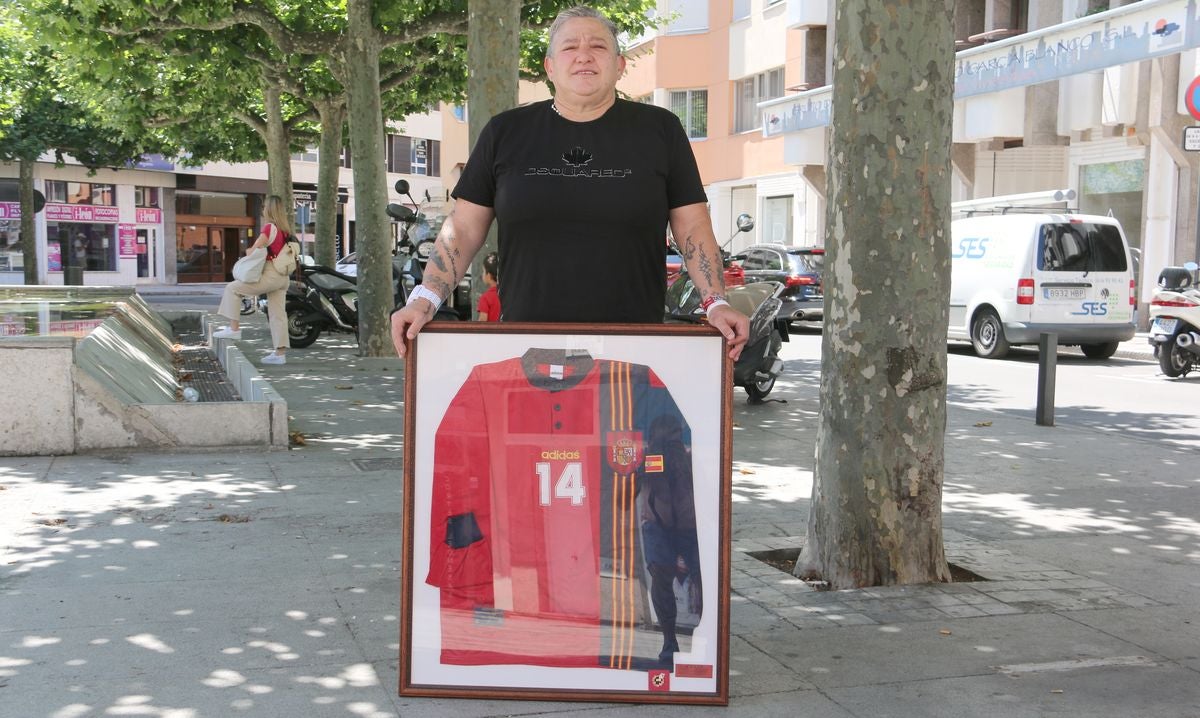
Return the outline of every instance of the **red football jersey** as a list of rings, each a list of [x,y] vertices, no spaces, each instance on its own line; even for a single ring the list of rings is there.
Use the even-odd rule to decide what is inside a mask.
[[[525,356],[475,367],[447,409],[435,437],[429,583],[441,589],[441,662],[472,665],[510,663],[556,666],[599,666],[629,669],[651,663],[661,647],[659,634],[649,629],[641,525],[652,511],[655,520],[671,523],[694,545],[695,531],[689,431],[667,388],[648,367],[552,350],[531,350]]]

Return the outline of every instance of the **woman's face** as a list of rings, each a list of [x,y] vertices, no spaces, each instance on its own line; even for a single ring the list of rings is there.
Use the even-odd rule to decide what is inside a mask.
[[[602,22],[593,18],[573,18],[562,25],[556,37],[550,55],[543,60],[549,79],[555,84],[556,96],[570,102],[603,99],[613,96],[616,84],[625,70],[625,59],[619,52],[612,36]]]

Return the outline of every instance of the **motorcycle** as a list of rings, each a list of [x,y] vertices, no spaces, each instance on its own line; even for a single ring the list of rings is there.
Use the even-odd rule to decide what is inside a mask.
[[[290,280],[285,300],[289,338],[292,347],[303,348],[312,345],[323,331],[357,334],[358,327],[357,310],[357,281],[355,277],[342,274],[322,265],[312,265],[301,268],[303,281]]]
[[[401,179],[396,181],[395,188],[398,193],[407,196],[412,204],[417,207],[415,211],[403,205],[391,203],[385,209],[390,218],[400,223],[400,235],[395,252],[406,257],[401,270],[401,280],[406,294],[423,281],[424,270],[434,250],[437,233],[436,228],[429,222],[427,207],[432,200],[427,190],[422,202],[418,203],[410,194],[408,181]],[[471,280],[469,270],[456,287],[452,297],[447,300],[444,305],[450,307],[461,320],[470,320],[472,315],[471,290]]]
[[[1200,265],[1194,262],[1188,262],[1182,267],[1167,267],[1159,274],[1158,287],[1149,306],[1152,322],[1149,339],[1164,375],[1170,378],[1185,376],[1200,364],[1200,291],[1197,287]]]
[[[747,315],[750,320],[749,338],[733,369],[733,381],[747,392],[749,403],[760,404],[771,392],[784,367],[779,355],[783,342],[789,342],[788,322],[776,316],[782,303],[780,296],[784,289],[783,283],[769,281],[726,287],[726,299],[732,307]],[[706,316],[701,304],[701,296],[684,266],[678,278],[668,289],[666,300],[666,321],[706,324]],[[753,228],[753,222],[747,215],[747,221],[739,219],[737,232],[745,232]]]

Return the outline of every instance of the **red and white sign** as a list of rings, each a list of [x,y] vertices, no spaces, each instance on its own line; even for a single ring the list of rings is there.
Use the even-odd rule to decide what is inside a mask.
[[[92,222],[113,223],[119,222],[119,211],[117,207],[64,204],[47,204],[45,208],[46,221]]]
[[[136,240],[136,230],[133,224],[118,224],[118,244],[119,256],[124,257],[132,257],[138,255]]]
[[[0,220],[13,219],[18,219],[21,217],[20,206],[19,202],[0,202]]]
[[[162,210],[155,208],[137,208],[135,220],[139,224],[160,224],[162,221]]]

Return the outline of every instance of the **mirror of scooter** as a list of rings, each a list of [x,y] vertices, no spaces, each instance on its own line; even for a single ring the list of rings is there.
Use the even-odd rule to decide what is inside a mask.
[[[410,208],[401,204],[395,203],[389,203],[386,208],[386,212],[388,216],[397,221],[408,223],[416,221],[417,217],[416,213]]]

